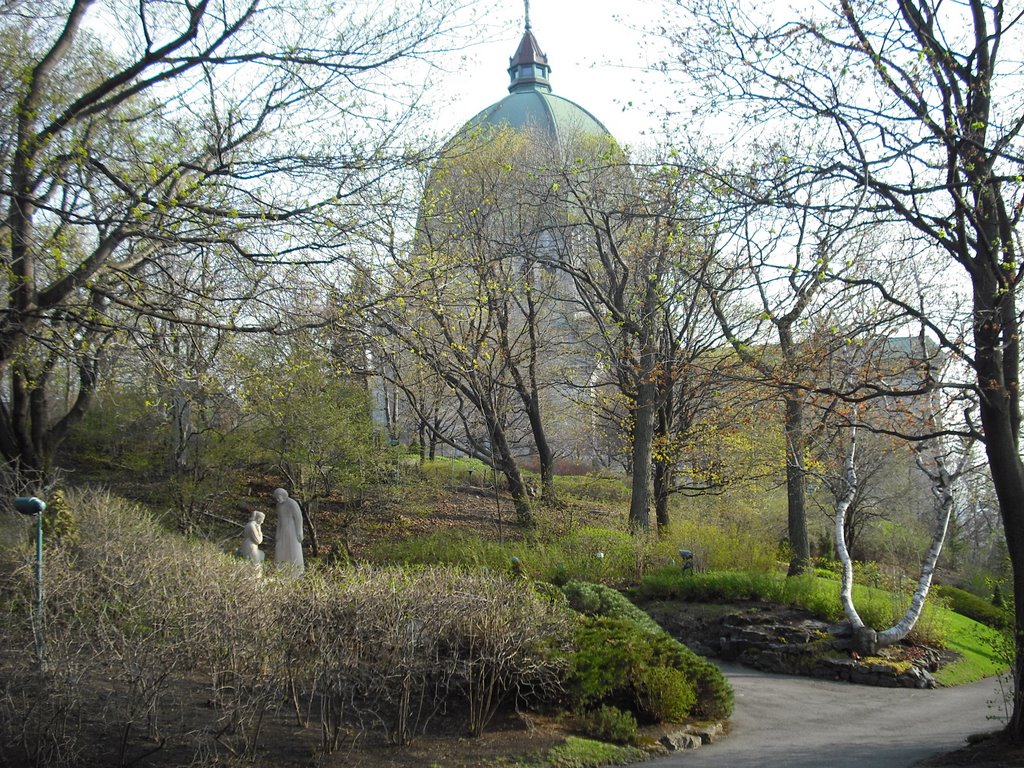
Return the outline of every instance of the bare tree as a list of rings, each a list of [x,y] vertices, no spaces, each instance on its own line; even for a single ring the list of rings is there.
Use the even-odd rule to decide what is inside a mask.
[[[824,175],[849,192],[828,202],[831,208],[846,208],[877,222],[900,222],[970,284],[970,335],[960,344],[940,306],[914,307],[899,301],[890,282],[880,278],[870,281],[879,292],[919,318],[939,344],[971,370],[980,406],[980,422],[973,432],[983,442],[999,505],[1012,567],[1017,631],[1013,714],[1006,732],[1016,743],[1024,739],[1024,466],[1020,454],[1020,354],[1017,294],[1021,273],[1019,225],[1022,212],[1021,164],[1024,92],[1016,53],[1022,46],[1022,9],[999,0],[973,0],[953,6],[927,0],[841,1],[837,6],[777,22],[740,3],[696,0],[685,7],[702,21],[677,37],[688,72],[702,81],[719,104],[738,103],[760,124],[777,120],[819,136],[818,152],[797,157],[786,185],[793,189]]]
[[[0,416],[0,454],[30,471],[47,469],[56,443],[84,410],[99,377],[104,341],[129,318],[146,315],[174,322],[197,322],[233,330],[279,328],[298,319],[282,299],[300,273],[341,258],[366,210],[364,191],[405,157],[388,147],[411,113],[384,109],[383,76],[401,62],[420,57],[441,46],[452,29],[449,14],[459,0],[404,6],[389,16],[349,7],[262,5],[254,2],[121,4],[78,0],[59,7],[45,2],[20,3],[0,12],[0,90],[4,95],[0,127],[0,191],[5,207],[2,225],[6,299],[0,325],[0,368],[7,379]],[[218,260],[220,269],[237,273],[240,292],[208,293],[180,265],[202,252]],[[62,411],[47,394],[59,382],[55,360],[70,361],[76,398]],[[333,130],[319,132],[313,114]],[[202,318],[186,307],[203,304]]]

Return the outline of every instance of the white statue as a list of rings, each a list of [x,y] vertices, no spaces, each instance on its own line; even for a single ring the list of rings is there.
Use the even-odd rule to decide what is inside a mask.
[[[241,552],[243,558],[257,565],[261,564],[265,558],[265,554],[258,546],[263,542],[262,524],[265,519],[264,513],[257,510],[252,512],[250,519],[243,528]]]
[[[290,497],[285,489],[279,488],[272,493],[276,502],[277,524],[275,535],[275,562],[279,568],[287,568],[297,575],[304,571],[304,561],[302,548],[303,532],[302,514],[298,503]]]

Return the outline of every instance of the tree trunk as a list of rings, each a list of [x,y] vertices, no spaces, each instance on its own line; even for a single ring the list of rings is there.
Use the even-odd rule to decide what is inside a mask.
[[[803,419],[803,405],[798,393],[789,392],[785,397],[786,475],[788,516],[788,531],[791,553],[788,575],[792,576],[806,572],[810,567],[810,551],[806,517],[806,475],[804,465],[806,442]]]
[[[655,424],[657,387],[653,377],[654,355],[650,348],[642,351],[634,421],[631,460],[632,477],[629,516],[629,524],[632,531],[646,531],[650,529],[650,493],[653,441]]]
[[[659,535],[666,535],[670,526],[669,501],[673,479],[672,467],[666,462],[655,460],[653,470],[653,482],[657,528]]]
[[[492,442],[491,451],[496,460],[498,468],[506,478],[516,511],[517,522],[524,527],[533,527],[535,522],[529,500],[528,490],[514,456],[511,451],[502,428],[498,426],[493,414],[489,412],[488,417]]]

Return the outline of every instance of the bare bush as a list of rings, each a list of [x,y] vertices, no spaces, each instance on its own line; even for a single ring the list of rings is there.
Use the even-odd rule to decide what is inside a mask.
[[[470,733],[479,737],[502,704],[511,696],[521,699],[548,699],[560,692],[566,650],[571,644],[571,629],[565,604],[545,599],[523,583],[479,575],[466,574],[453,586],[453,592],[461,597],[457,619],[452,622],[446,639],[458,672],[454,681],[464,697],[468,709],[467,726]]]
[[[562,668],[558,649],[569,641],[568,609],[538,595],[528,583],[445,568],[415,570],[363,566],[337,569],[311,568],[302,579],[281,579],[204,545],[168,533],[142,511],[100,492],[70,495],[80,532],[77,542],[47,554],[45,666],[34,665],[32,620],[33,580],[28,550],[3,555],[0,577],[0,610],[4,617],[0,690],[0,758],[15,754],[22,765],[74,765],[86,743],[93,745],[92,758],[127,765],[169,743],[192,750],[196,760],[255,759],[268,717],[279,723],[291,717],[302,726],[319,719],[322,751],[327,754],[372,732],[399,746],[410,743],[449,704],[465,708],[467,731],[480,735],[502,703],[557,693]],[[195,690],[206,684],[213,714],[186,732],[183,724],[197,722]],[[88,739],[100,733],[104,757]]]

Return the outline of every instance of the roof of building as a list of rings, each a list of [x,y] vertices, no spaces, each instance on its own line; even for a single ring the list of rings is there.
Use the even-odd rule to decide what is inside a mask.
[[[589,111],[572,101],[551,92],[550,75],[551,68],[547,56],[541,49],[530,27],[527,15],[526,28],[516,52],[510,59],[508,70],[510,76],[509,95],[479,112],[458,133],[463,134],[479,128],[507,125],[516,130],[541,130],[560,143],[572,136],[585,135],[611,137],[608,129]]]

